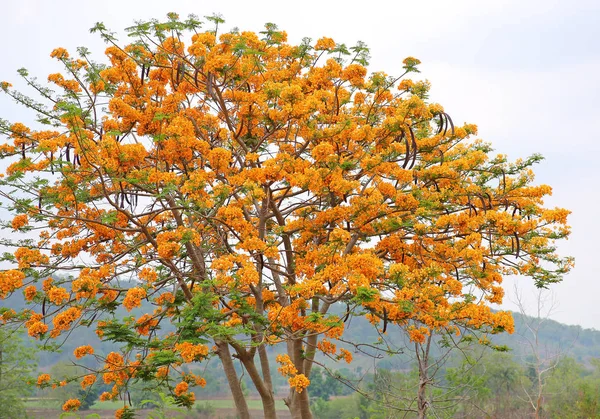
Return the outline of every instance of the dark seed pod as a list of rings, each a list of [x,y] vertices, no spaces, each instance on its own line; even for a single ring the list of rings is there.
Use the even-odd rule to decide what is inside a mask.
[[[214,92],[213,93],[213,88],[212,73],[209,72],[207,75],[207,79],[206,83],[208,95],[212,97]]]
[[[442,132],[444,125],[444,118],[442,113],[441,113],[437,115],[439,116],[438,128],[436,134],[437,135],[438,135]]]
[[[181,63],[178,63],[177,66],[176,71],[176,75],[175,80],[177,84],[179,84],[181,79],[182,67]]]
[[[142,87],[144,83],[145,68],[145,66],[143,63],[142,66],[140,79]]]
[[[22,158],[24,159],[26,158],[25,149],[25,145],[23,142],[22,147]]]
[[[346,314],[342,321],[345,323],[349,318],[350,314],[350,307],[348,303],[347,305]]]
[[[447,123],[450,123],[452,135],[455,135],[455,130],[453,122],[450,116],[446,113],[444,113],[445,117],[446,117]]]
[[[384,307],[383,309],[383,319],[384,323],[382,331],[383,334],[385,334],[387,329],[388,321],[387,311]]]
[[[414,166],[416,162],[417,152],[417,147],[416,140],[414,134],[414,133],[411,127],[409,127],[409,132],[411,137],[412,155],[412,162],[409,168],[410,171]]]
[[[70,144],[68,143],[67,142],[65,154],[66,155],[66,159],[70,164]]]

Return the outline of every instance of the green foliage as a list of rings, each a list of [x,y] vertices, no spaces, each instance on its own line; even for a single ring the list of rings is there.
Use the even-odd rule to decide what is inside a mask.
[[[196,405],[195,409],[198,414],[209,417],[213,416],[216,410],[213,404],[209,402],[204,402],[202,403],[196,403]]]
[[[165,394],[161,392],[158,393],[159,399],[158,401],[152,400],[142,400],[139,404],[144,405],[150,403],[154,404],[156,406],[151,413],[148,414],[147,419],[176,419],[183,418],[186,410],[177,406],[175,399],[171,396]]]
[[[9,330],[4,327],[0,326],[0,416],[4,419],[21,419],[26,417],[24,405],[22,399],[32,392],[32,388],[33,379],[32,374],[36,367],[36,350],[25,347],[19,333],[13,330]]]
[[[44,395],[56,400],[56,406],[61,406],[66,401],[70,399],[79,399],[81,403],[80,410],[89,410],[99,397],[102,389],[98,386],[93,386],[83,391],[77,377],[83,377],[86,373],[83,367],[77,366],[65,361],[57,363],[51,368],[49,373],[53,380],[66,381],[66,385],[57,387],[56,389],[49,389],[44,391]]]

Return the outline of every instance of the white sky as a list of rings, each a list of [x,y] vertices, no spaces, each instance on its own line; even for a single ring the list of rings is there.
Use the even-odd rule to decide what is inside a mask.
[[[293,2],[257,0],[247,1],[201,1],[110,0],[96,1],[68,0],[3,0],[0,27],[2,58],[0,81],[17,82],[16,68],[25,67],[42,80],[57,68],[48,55],[56,47],[64,47],[73,52],[77,46],[87,46],[100,61],[106,45],[88,29],[100,20],[117,33],[137,20],[163,18],[170,10],[184,16],[191,13],[201,16],[221,13],[228,27],[259,31],[267,21],[287,31],[291,42],[297,42],[306,36],[316,39],[325,35],[352,46],[359,39],[371,47],[371,69],[399,75],[404,57],[411,55],[421,59],[421,76],[432,82],[431,100],[442,104],[456,123],[469,122],[479,125],[479,136],[494,145],[496,151],[514,158],[540,152],[547,158],[536,170],[538,182],[553,185],[554,195],[546,204],[571,208],[572,237],[560,247],[562,253],[576,256],[576,267],[562,283],[552,287],[559,304],[552,317],[558,321],[600,329],[600,284],[597,280],[595,237],[600,237],[600,225],[595,218],[599,212],[600,158],[600,49],[600,0],[425,1],[421,0],[321,1],[308,0]],[[0,95],[0,117],[18,122],[20,109]],[[506,281],[507,301],[503,308],[513,309],[512,282]],[[527,280],[519,279],[518,284],[526,298],[534,293]]]

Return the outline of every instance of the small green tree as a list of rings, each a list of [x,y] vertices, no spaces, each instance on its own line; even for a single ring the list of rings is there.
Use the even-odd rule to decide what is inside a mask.
[[[594,367],[594,371],[586,371],[583,365],[579,363],[574,359],[569,357],[562,357],[555,368],[548,377],[546,391],[548,399],[546,411],[548,417],[574,418],[585,418],[600,417],[600,359],[592,359],[591,362]]]
[[[78,380],[72,377],[81,377],[85,375],[85,371],[82,367],[65,362],[59,362],[50,369],[50,375],[53,379],[66,382],[66,384],[51,391],[50,395],[58,400],[61,405],[66,401],[70,399],[78,399],[81,403],[79,410],[88,410],[93,405],[100,395],[100,391],[105,388],[99,386],[83,389]]]
[[[25,407],[22,398],[31,393],[33,379],[31,374],[36,367],[36,360],[35,349],[25,347],[23,342],[18,332],[4,327],[0,326],[0,414],[3,419],[21,419],[26,416]]]

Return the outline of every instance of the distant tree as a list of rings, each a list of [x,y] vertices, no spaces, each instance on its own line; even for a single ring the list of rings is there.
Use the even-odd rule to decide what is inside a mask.
[[[546,380],[545,391],[546,398],[545,409],[547,417],[576,418],[595,418],[600,417],[600,359],[591,359],[592,372],[587,369],[572,358],[562,356],[555,368],[548,375]]]
[[[85,370],[81,367],[65,361],[61,361],[53,365],[50,370],[47,379],[42,387],[48,389],[45,395],[56,400],[62,405],[69,400],[78,400],[80,410],[88,410],[98,400],[101,389],[101,385],[93,386],[95,379],[89,383],[90,377],[95,377],[95,374],[87,374]],[[85,377],[88,377],[87,386]],[[103,386],[102,389],[108,389]]]
[[[339,380],[318,367],[314,367],[312,372],[311,381],[311,397],[318,398],[328,401],[331,396],[341,395],[344,390],[344,386]]]
[[[511,353],[490,351],[477,358],[467,357],[460,365],[447,369],[445,379],[448,383],[448,387],[453,390],[450,394],[454,405],[454,418],[499,417],[505,418],[517,417],[527,411],[527,405],[520,396],[522,392],[522,387],[531,385],[523,365],[517,363]]]
[[[102,398],[119,398],[135,380],[165,382],[178,404],[190,407],[195,401],[194,385],[204,385],[204,378],[182,371],[181,364],[219,358],[241,419],[250,415],[234,360],[238,360],[261,398],[266,419],[277,417],[272,374],[276,368],[288,379],[290,390],[285,400],[294,419],[311,419],[308,388],[317,352],[350,363],[353,353],[335,342],[361,347],[343,328],[349,316],[365,316],[384,334],[390,324],[400,325],[411,341],[422,345],[432,333],[452,333],[461,327],[512,331],[511,314],[491,311],[487,304],[502,301],[502,275],[519,274],[531,277],[539,287],[560,280],[572,263],[554,252],[554,242],[568,235],[567,210],[544,208],[542,199],[552,191],[549,186],[533,184],[532,166],[542,159],[537,155],[511,162],[481,141],[468,139],[476,133],[476,125],[455,126],[442,106],[428,101],[429,83],[406,78],[417,70],[419,60],[406,57],[399,77],[367,71],[368,50],[362,42],[350,48],[329,38],[289,45],[286,33],[269,23],[261,33],[234,30],[221,34],[222,18],[208,17],[208,29],[194,16],[183,20],[172,12],[165,21],[140,22],[127,30],[134,41],[124,46],[101,22],[92,29],[108,42],[107,64],[93,62],[87,48],[79,48],[75,57],[61,47],[51,53],[64,67],[64,72],[48,75],[51,89],[20,69],[20,74],[38,96],[31,98],[2,81],[1,90],[37,115],[38,126],[0,120],[4,176],[0,180],[0,192],[14,218],[4,225],[25,235],[1,241],[15,250],[2,256],[13,268],[0,272],[0,298],[22,289],[33,310],[6,314],[3,319],[24,322],[30,335],[43,339],[62,339],[78,326],[92,326],[103,339],[119,343],[123,350],[100,355],[88,344],[75,349],[76,356],[94,356],[99,364],[94,375],[115,387]],[[131,311],[145,299],[151,300],[156,309],[135,318],[110,316],[120,305]],[[267,347],[280,342],[285,348],[276,365],[268,358]],[[165,323],[176,325],[174,333],[159,337],[156,331]],[[48,278],[58,271],[72,274],[66,283]],[[341,315],[329,312],[336,302],[347,307]],[[424,416],[428,406],[423,391],[418,411]],[[118,285],[127,277],[140,282],[134,287]],[[63,408],[76,409],[81,401],[69,400]]]
[[[534,315],[528,315],[527,305],[517,287],[515,287],[515,296],[518,307],[523,319],[523,330],[518,332],[523,342],[527,370],[532,386],[523,386],[523,390],[536,418],[546,417],[544,411],[546,403],[546,388],[547,381],[553,370],[557,367],[567,348],[562,347],[557,343],[543,343],[540,338],[545,324],[550,321],[550,317],[556,309],[557,303],[554,295],[550,290],[540,289],[535,292],[535,311]]]
[[[0,416],[5,419],[20,419],[26,416],[25,406],[23,399],[32,393],[34,381],[32,374],[36,369],[36,351],[32,348],[27,348],[24,344],[20,336],[20,331],[10,330],[4,326],[0,326]]]

